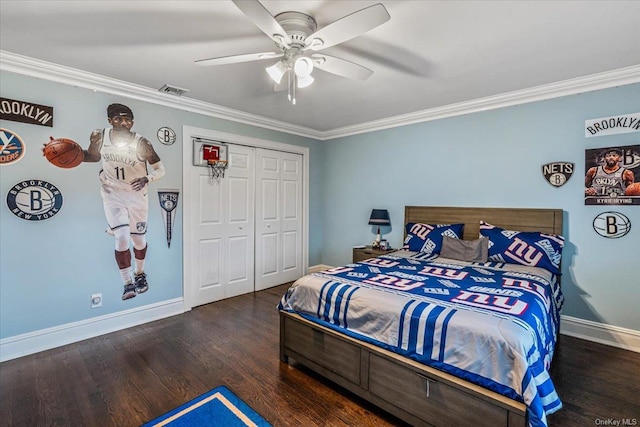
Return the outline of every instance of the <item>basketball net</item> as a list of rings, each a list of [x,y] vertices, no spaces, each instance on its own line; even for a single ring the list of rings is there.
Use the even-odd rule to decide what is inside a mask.
[[[224,160],[216,160],[209,159],[207,162],[207,166],[209,170],[209,183],[219,182],[220,178],[224,178],[225,169],[228,167],[228,162]]]

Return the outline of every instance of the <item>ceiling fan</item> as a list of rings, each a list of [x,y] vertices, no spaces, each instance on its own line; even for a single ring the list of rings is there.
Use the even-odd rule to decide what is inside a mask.
[[[373,74],[372,70],[347,60],[320,53],[313,53],[349,40],[377,27],[390,19],[390,15],[382,4],[378,3],[350,14],[318,30],[315,18],[304,13],[292,11],[284,12],[274,16],[257,0],[232,0],[235,5],[261,30],[275,42],[278,51],[237,55],[197,60],[196,64],[203,66],[221,65],[260,60],[282,58],[265,70],[276,84],[280,84],[283,77],[287,75],[288,98],[291,103],[296,104],[296,88],[308,87],[314,80],[310,73],[316,68],[338,75],[354,79],[365,80]]]

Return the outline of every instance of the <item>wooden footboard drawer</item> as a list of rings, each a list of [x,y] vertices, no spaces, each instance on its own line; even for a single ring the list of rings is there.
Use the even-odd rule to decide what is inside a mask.
[[[470,394],[410,368],[371,353],[369,369],[369,390],[374,394],[415,415],[436,426],[483,426],[492,427],[508,425],[508,411],[504,409],[491,404]]]
[[[286,348],[295,349],[295,352],[316,364],[344,378],[357,385],[361,383],[360,375],[361,369],[361,351],[359,347],[343,340],[324,333],[320,330],[314,329],[289,319],[285,317],[285,327],[287,332],[284,344]]]

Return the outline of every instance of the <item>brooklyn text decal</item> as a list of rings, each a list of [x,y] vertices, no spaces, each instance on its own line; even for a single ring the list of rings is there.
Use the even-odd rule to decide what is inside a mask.
[[[640,113],[633,113],[631,114],[621,115],[595,119],[585,120],[585,137],[592,137],[617,134],[636,132],[640,132]]]
[[[53,107],[40,105],[27,102],[4,98],[0,98],[0,119],[2,119],[19,122],[49,127],[53,127]]]

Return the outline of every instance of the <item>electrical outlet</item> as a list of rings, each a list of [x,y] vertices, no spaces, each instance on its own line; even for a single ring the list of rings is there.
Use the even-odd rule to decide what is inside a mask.
[[[98,294],[92,294],[91,297],[91,308],[97,308],[102,306],[102,294],[100,293],[96,293]]]

